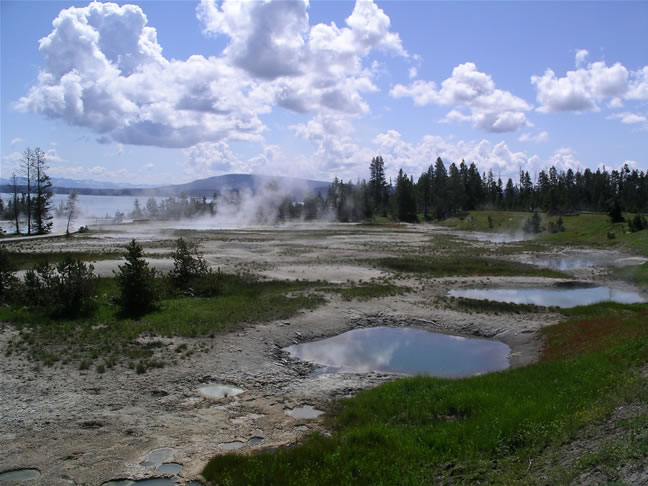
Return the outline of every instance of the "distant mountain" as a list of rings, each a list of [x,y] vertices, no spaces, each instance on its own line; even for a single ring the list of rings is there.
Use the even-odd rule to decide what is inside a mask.
[[[76,180],[64,178],[52,178],[54,193],[67,193],[73,190],[86,195],[118,195],[141,196],[176,196],[182,193],[190,197],[211,196],[215,193],[222,193],[228,191],[249,191],[254,193],[271,184],[276,184],[281,189],[296,198],[301,199],[310,192],[325,195],[331,183],[323,181],[277,176],[242,174],[229,174],[192,181],[188,183],[162,186],[144,185],[137,185],[126,183],[117,183],[88,180]],[[0,192],[11,192],[11,184],[8,179],[0,178]],[[18,177],[17,181],[20,187],[25,185],[24,179]]]
[[[302,198],[310,192],[325,194],[330,184],[329,182],[323,181],[277,176],[242,174],[228,174],[194,181],[187,183],[160,187],[153,189],[162,193],[176,194],[184,193],[188,196],[211,196],[215,193],[221,193],[225,191],[246,191],[256,192],[269,185],[276,184],[283,190],[298,198]]]
[[[51,178],[53,188],[82,189],[82,188],[93,189],[102,189],[149,188],[154,187],[153,185],[121,183],[108,182],[104,181],[86,180],[77,180],[66,178],[57,178]],[[11,179],[0,178],[0,186],[11,185]],[[26,185],[26,180],[22,177],[16,177],[18,185]]]

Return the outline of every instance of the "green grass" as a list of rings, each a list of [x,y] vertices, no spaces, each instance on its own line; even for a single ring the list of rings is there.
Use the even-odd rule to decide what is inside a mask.
[[[7,255],[10,263],[17,269],[23,269],[32,268],[34,265],[45,261],[51,264],[58,263],[68,257],[88,262],[88,261],[113,260],[123,258],[124,251],[102,251],[92,252],[86,251],[82,252],[68,251],[48,251],[47,253],[39,252],[27,252],[7,251]]]
[[[448,297],[442,296],[436,298],[437,302],[441,303],[447,308],[453,309],[465,312],[490,313],[530,313],[543,311],[543,307],[530,304],[519,304],[507,302],[501,302],[489,300],[475,299],[460,297]]]
[[[648,290],[648,262],[638,265],[627,266],[614,269],[612,275],[618,278],[631,282],[640,287]]]
[[[116,360],[148,360],[152,367],[161,345],[142,344],[137,338],[152,336],[183,336],[188,337],[211,336],[243,324],[289,318],[301,309],[312,309],[324,302],[323,297],[307,292],[316,284],[304,282],[259,281],[232,275],[224,275],[222,293],[216,297],[206,298],[182,297],[169,298],[161,301],[157,310],[137,320],[118,318],[118,307],[112,302],[118,291],[114,279],[101,279],[99,283],[99,304],[97,312],[90,318],[75,320],[52,321],[44,316],[32,313],[23,308],[0,307],[0,322],[12,322],[20,331],[19,337],[11,342],[5,352],[10,353],[26,353],[33,359],[49,366],[59,361],[65,362],[110,357]]]
[[[629,232],[627,222],[612,224],[606,214],[583,213],[575,216],[562,216],[566,232],[550,234],[546,230],[536,236],[542,241],[569,246],[586,246],[608,248],[617,248],[640,253],[648,256],[648,230],[633,233]],[[533,213],[529,212],[485,211],[471,211],[460,218],[456,217],[440,222],[442,225],[462,230],[468,230],[490,232],[520,231],[524,223]],[[541,213],[543,227],[548,227],[549,222],[556,222],[558,217]],[[489,215],[493,222],[493,229],[489,228],[488,219]],[[608,239],[608,233],[615,233],[615,239]],[[629,213],[624,215],[628,220],[635,215]]]
[[[547,360],[524,367],[466,379],[450,380],[427,377],[404,378],[358,393],[355,397],[335,403],[329,411],[329,426],[334,433],[329,437],[318,434],[309,435],[298,447],[251,455],[229,454],[214,457],[202,473],[207,479],[221,485],[361,485],[476,484],[538,484],[527,465],[548,446],[559,444],[584,426],[607,415],[615,404],[645,395],[646,381],[634,369],[648,360],[648,331],[645,326],[648,305],[627,307],[618,318],[607,317],[610,331],[593,346],[564,347],[564,342],[579,342],[583,332],[571,332],[582,320],[568,321],[556,329],[545,350]],[[588,315],[589,311],[575,309],[572,314]],[[559,359],[552,355],[555,346],[561,350]],[[558,338],[565,341],[559,345],[552,344]]]
[[[461,230],[468,230],[484,232],[504,232],[517,231],[521,229],[524,223],[532,214],[527,212],[501,211],[471,211],[462,213],[458,216],[439,222],[439,224],[449,227]],[[492,228],[490,227],[488,219],[490,216],[492,223]]]
[[[555,278],[563,278],[567,275],[557,271],[518,262],[466,255],[455,255],[443,256],[392,257],[381,258],[373,262],[377,266],[397,272],[411,273],[433,277],[454,276],[533,276]]]

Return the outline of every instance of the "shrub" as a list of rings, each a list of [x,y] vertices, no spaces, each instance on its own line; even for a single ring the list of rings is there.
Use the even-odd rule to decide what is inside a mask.
[[[174,261],[174,265],[169,275],[175,287],[182,289],[186,288],[190,281],[196,278],[204,276],[209,273],[209,269],[203,257],[199,252],[195,242],[186,242],[182,237],[175,241],[176,247],[172,255]]]
[[[528,219],[525,223],[523,227],[523,231],[529,233],[540,233],[542,230],[541,223],[541,219],[540,215],[536,212],[534,212],[533,216]]]
[[[633,219],[628,221],[629,229],[632,232],[636,232],[641,231],[648,228],[648,222],[644,216],[637,214]]]
[[[6,303],[12,300],[19,285],[19,281],[15,274],[16,269],[11,261],[8,253],[4,246],[0,246],[0,303]]]
[[[46,262],[41,262],[26,272],[24,279],[23,298],[24,304],[41,312],[53,318],[74,318],[89,315],[96,309],[97,302],[96,287],[97,277],[94,273],[94,267],[71,257],[67,257],[55,266],[51,266]]]
[[[549,226],[548,228],[549,232],[554,233],[564,232],[565,230],[564,224],[561,216],[559,218],[556,223],[552,222],[549,222]]]
[[[150,268],[143,257],[143,248],[134,239],[126,245],[125,264],[119,266],[119,270],[116,274],[117,283],[120,290],[120,294],[117,300],[121,313],[126,316],[139,317],[155,309],[157,298],[155,284],[156,270]]]
[[[616,223],[623,222],[624,218],[622,214],[622,209],[618,200],[616,198],[609,206],[608,214],[610,218],[611,223]]]
[[[186,294],[193,296],[200,296],[207,297],[214,296],[220,293],[222,281],[220,271],[216,273],[211,271],[198,249],[196,244],[192,242],[186,242],[182,237],[176,241],[176,248],[172,255],[174,260],[174,266],[169,274],[169,278],[172,288],[182,290]]]

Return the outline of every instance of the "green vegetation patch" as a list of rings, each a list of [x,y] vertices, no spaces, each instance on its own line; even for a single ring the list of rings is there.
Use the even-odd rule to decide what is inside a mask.
[[[442,296],[437,298],[437,301],[442,304],[447,308],[472,313],[472,312],[481,313],[531,313],[544,311],[545,308],[531,304],[519,304],[508,302],[503,302],[488,300],[459,297],[450,297]]]
[[[89,251],[54,251],[45,253],[41,252],[26,252],[10,251],[6,251],[8,261],[17,269],[24,269],[31,268],[35,265],[44,262],[55,264],[70,258],[87,262],[106,260],[114,260],[123,258],[123,251],[97,251],[93,252]]]
[[[375,264],[380,267],[399,272],[422,274],[432,277],[455,276],[533,276],[555,278],[565,278],[566,274],[554,270],[541,268],[524,263],[465,255],[451,255],[446,257],[442,256],[434,257],[402,257],[398,258],[392,257],[378,259]]]
[[[643,288],[648,288],[648,261],[640,265],[624,266],[626,267],[617,268],[612,272],[613,276],[633,283]]]
[[[500,211],[471,211],[469,212],[461,212],[456,216],[445,220],[439,221],[441,225],[461,230],[470,230],[484,232],[507,232],[521,230],[525,221],[533,214],[528,212]]]
[[[648,306],[628,306],[616,320],[605,346],[582,352],[565,351],[559,359],[548,359],[525,367],[465,379],[451,380],[419,376],[401,379],[358,393],[355,397],[335,403],[329,413],[329,425],[333,432],[329,438],[319,434],[310,435],[297,447],[250,455],[231,454],[216,456],[208,464],[202,474],[209,480],[224,485],[307,485],[370,484],[374,485],[463,484],[533,484],[539,480],[530,469],[531,462],[548,446],[559,444],[587,424],[606,416],[615,404],[645,394],[645,381],[635,368],[647,362],[648,335],[617,332],[613,329],[645,327],[645,316]],[[546,352],[552,356],[553,348],[564,350],[564,344],[548,339]],[[563,332],[566,342],[578,342],[577,333]],[[579,325],[580,319],[561,324],[566,330]],[[567,350],[576,350],[568,343]]]
[[[115,302],[118,291],[115,279],[100,279],[97,311],[92,317],[76,320],[52,320],[43,315],[28,311],[24,308],[0,307],[0,321],[13,323],[20,331],[19,337],[11,342],[5,352],[25,352],[33,359],[49,365],[59,361],[66,362],[88,359],[136,360],[154,358],[156,348],[141,345],[140,338],[150,336],[180,336],[193,337],[207,335],[211,336],[242,324],[289,318],[301,309],[313,309],[324,302],[324,298],[307,291],[317,284],[305,282],[259,281],[246,276],[221,274],[221,292],[217,296],[206,298],[183,296],[171,297],[161,300],[157,309],[138,320],[119,318],[119,309]]]

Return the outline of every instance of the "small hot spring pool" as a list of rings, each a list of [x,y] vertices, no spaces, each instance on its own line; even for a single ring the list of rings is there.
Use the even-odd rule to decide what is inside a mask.
[[[410,375],[427,374],[440,377],[464,377],[508,368],[510,348],[503,343],[496,341],[447,335],[410,328],[378,327],[354,330],[326,339],[314,342],[293,345],[284,349],[292,356],[322,366],[312,374],[347,372],[363,373],[372,371],[377,372]]]
[[[541,306],[555,306],[565,308],[594,304],[598,302],[609,301],[626,304],[646,302],[639,293],[631,291],[624,291],[607,287],[590,287],[586,288],[557,288],[553,289],[543,288],[500,288],[453,290],[449,292],[449,296],[483,300],[488,300],[521,304],[531,304]]]

